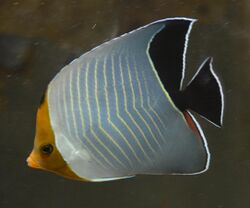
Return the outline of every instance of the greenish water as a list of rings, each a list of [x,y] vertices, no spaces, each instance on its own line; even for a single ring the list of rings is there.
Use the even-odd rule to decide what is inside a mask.
[[[8,1],[2,0],[0,4],[0,146],[1,167],[0,172],[0,207],[9,208],[18,206],[23,207],[78,207],[95,208],[99,207],[136,208],[212,208],[248,208],[250,203],[250,140],[249,136],[250,114],[250,72],[249,68],[250,62],[250,4],[248,0],[237,1],[231,0],[212,1],[206,0],[202,1],[196,0],[183,1],[173,0],[123,0],[94,1],[89,0],[61,1],[57,0],[51,1],[46,0]],[[67,63],[79,55],[104,41],[142,25],[161,18],[179,16],[193,17],[199,19],[192,30],[187,57],[187,75],[186,80],[187,83],[206,56],[214,56],[214,68],[222,81],[225,95],[225,108],[224,125],[222,129],[218,129],[202,119],[199,119],[206,135],[212,156],[211,166],[208,172],[194,176],[139,176],[135,178],[105,183],[83,183],[67,180],[53,174],[28,168],[26,164],[26,158],[32,147],[35,128],[35,114],[41,95],[51,78]]]

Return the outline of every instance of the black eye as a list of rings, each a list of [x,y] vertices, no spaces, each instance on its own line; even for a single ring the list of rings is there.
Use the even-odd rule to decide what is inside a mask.
[[[53,146],[50,144],[44,144],[46,145],[41,146],[41,152],[46,155],[47,155],[51,154],[53,150]]]

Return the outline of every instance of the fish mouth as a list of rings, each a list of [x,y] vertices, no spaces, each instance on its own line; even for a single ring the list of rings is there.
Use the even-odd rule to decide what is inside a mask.
[[[28,166],[32,168],[41,169],[41,166],[30,156],[29,156],[26,161]]]
[[[66,165],[53,170],[51,169],[47,169],[43,168],[36,160],[35,161],[32,154],[30,154],[27,159],[26,161],[28,166],[32,168],[45,170],[56,174],[66,178],[68,179],[81,181],[82,182],[88,182],[89,180],[81,178],[78,176],[67,166]]]

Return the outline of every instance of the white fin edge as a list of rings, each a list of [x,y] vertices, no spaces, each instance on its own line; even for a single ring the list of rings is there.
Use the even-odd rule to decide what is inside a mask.
[[[192,113],[188,111],[186,112],[190,115],[196,126],[202,139],[204,147],[205,147],[207,155],[207,162],[205,166],[204,170],[197,172],[193,173],[183,174],[184,175],[195,175],[203,173],[207,171],[210,165],[211,155],[209,151],[208,144],[205,136],[201,127],[198,122],[192,114]]]
[[[126,179],[131,178],[136,176],[134,175],[132,176],[126,176],[118,177],[104,178],[89,179],[86,180],[89,180],[91,182],[102,182],[111,181],[123,179]]]
[[[202,174],[202,173],[206,172],[209,168],[210,164],[211,156],[208,145],[206,138],[201,127],[198,122],[192,114],[187,110],[186,112],[190,115],[195,124],[196,128],[197,128],[203,142],[203,144],[205,148],[207,156],[207,159],[206,164],[204,169],[200,171],[191,173],[169,173],[167,174],[163,172],[161,173],[145,173],[135,174],[138,175],[185,175],[189,176]]]
[[[207,159],[206,164],[204,169],[200,171],[191,173],[172,173],[168,175],[187,175],[189,176],[201,174],[205,172],[209,169],[211,157],[211,154],[210,154],[207,141],[202,129],[198,122],[192,114],[187,110],[186,112],[190,115],[195,124],[202,139],[203,143],[204,146],[207,154]]]
[[[211,60],[209,64],[210,66],[210,70],[216,80],[217,83],[219,87],[221,98],[221,106],[220,119],[220,123],[222,127],[223,124],[224,108],[224,98],[223,89],[220,81],[218,77],[215,72],[214,73],[212,62],[213,64],[213,58],[211,58]]]
[[[186,53],[188,44],[189,37],[192,27],[193,23],[197,21],[196,19],[180,17],[175,17],[177,18],[167,18],[156,21],[142,27],[130,32],[131,33],[142,28],[149,26],[156,23],[161,22],[175,20],[184,20],[189,21],[191,22],[189,26],[189,28],[185,36],[184,50],[182,55],[183,61],[182,75],[180,83],[180,90],[182,87],[182,83],[184,79],[185,75],[185,70],[186,64],[185,66],[186,60],[185,62],[186,57]],[[152,68],[161,87],[163,91],[167,97],[174,109],[182,115],[182,112],[177,108],[169,94],[163,85],[158,74],[157,70],[156,70],[149,54],[149,48],[151,43],[154,38],[165,26],[164,24],[163,26],[156,31],[149,41],[148,44],[146,52],[148,57],[148,59]],[[128,32],[127,34],[129,34]],[[124,35],[126,35],[125,33]]]
[[[182,90],[183,82],[185,77],[186,65],[186,56],[188,45],[190,35],[193,25],[197,20],[196,19],[192,19],[190,24],[187,32],[185,36],[185,40],[184,47],[182,65],[183,66],[182,71],[182,75],[180,83],[179,90]]]
[[[84,55],[85,55],[102,46],[111,43],[113,41],[128,35],[142,29],[154,24],[167,21],[178,20],[184,20],[191,21],[191,25],[190,23],[191,27],[192,25],[197,19],[182,17],[169,17],[171,18],[166,18],[158,20],[155,21],[145,25],[137,28],[129,32],[123,34],[115,38],[109,40],[95,47],[81,55],[79,58]],[[186,35],[186,40],[188,40],[189,34],[191,30],[192,26],[191,29],[189,26],[189,29]],[[183,53],[184,58],[186,54],[187,45],[185,40],[184,55]],[[74,61],[73,59],[72,63]],[[184,65],[185,67],[185,64]]]

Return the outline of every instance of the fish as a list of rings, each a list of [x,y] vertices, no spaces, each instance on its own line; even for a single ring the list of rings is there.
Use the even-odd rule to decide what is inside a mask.
[[[34,147],[27,160],[28,166],[35,168],[49,171],[70,179],[88,182],[101,182],[129,178],[139,175],[193,175],[202,173],[208,170],[210,162],[210,154],[207,141],[201,127],[193,114],[194,112],[218,127],[223,126],[224,102],[224,96],[221,82],[213,69],[213,58],[209,57],[204,60],[193,77],[186,86],[183,86],[186,67],[186,56],[190,34],[193,24],[198,20],[184,17],[174,17],[155,21],[104,43],[83,54],[61,69],[48,85],[37,111]]]

